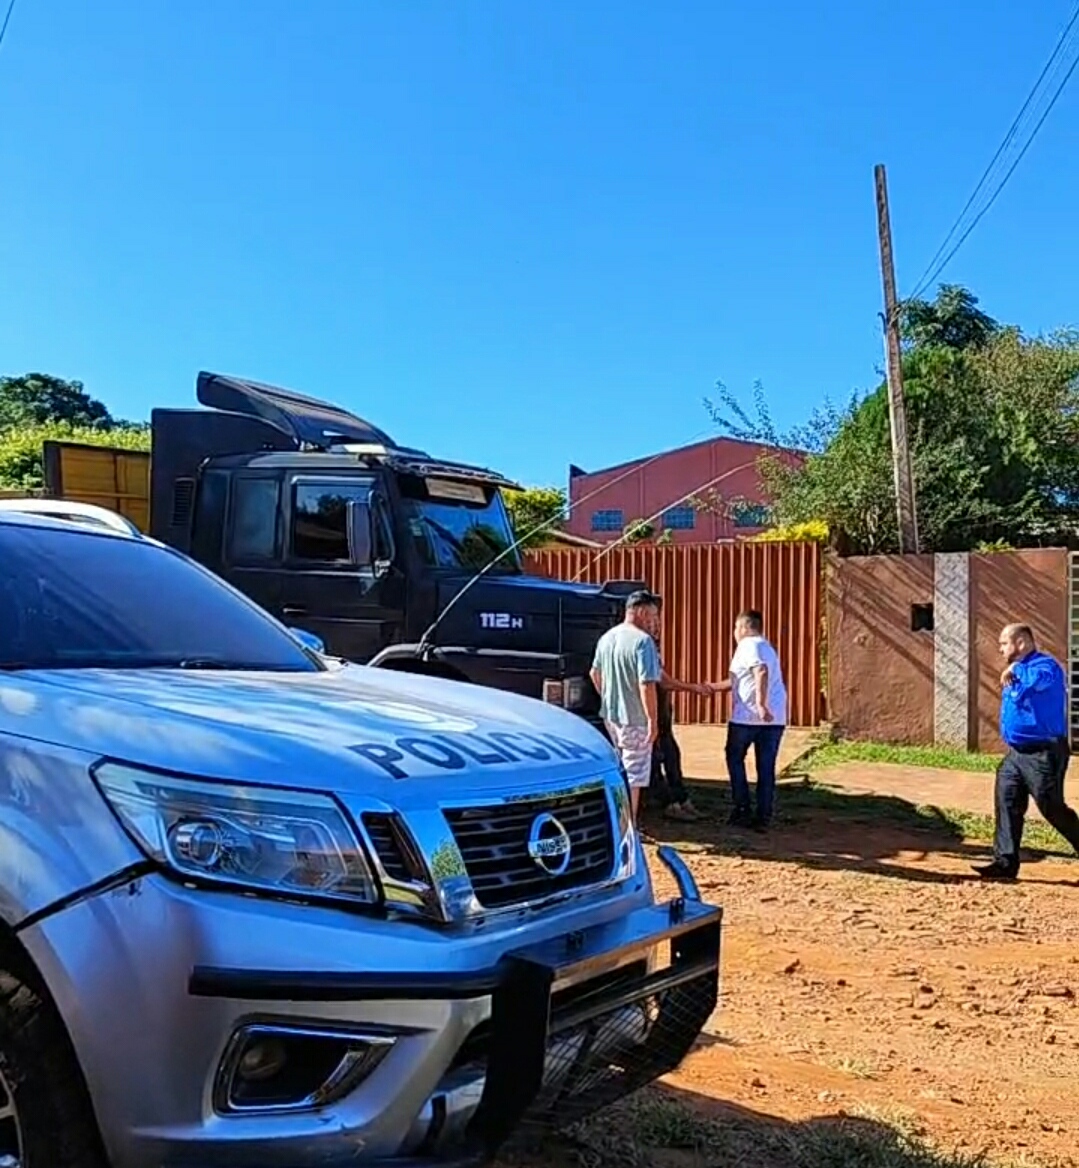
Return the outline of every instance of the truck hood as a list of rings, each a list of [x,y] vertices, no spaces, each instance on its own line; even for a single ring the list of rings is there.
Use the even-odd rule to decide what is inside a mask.
[[[617,763],[606,740],[582,719],[540,702],[468,684],[345,664],[325,672],[307,674],[161,670],[84,670],[12,673],[0,677],[0,730],[128,763],[184,774],[383,797],[402,807],[405,792],[423,790],[422,802],[431,805],[431,780],[439,779],[452,790],[519,793],[610,771]]]
[[[557,652],[581,657],[590,665],[595,643],[604,631],[621,620],[625,598],[596,585],[562,581],[528,575],[498,575],[493,573],[477,581],[469,590],[466,600],[449,609],[438,630],[437,643],[442,646],[462,645],[485,649],[531,652]],[[439,580],[438,608],[444,611],[467,578]]]

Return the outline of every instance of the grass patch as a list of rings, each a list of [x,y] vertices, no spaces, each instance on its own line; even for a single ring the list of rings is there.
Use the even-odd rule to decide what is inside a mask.
[[[928,746],[907,746],[868,742],[841,741],[824,743],[813,748],[792,766],[793,773],[811,773],[827,767],[848,763],[879,763],[980,773],[994,773],[1001,756],[944,747]]]
[[[934,1147],[911,1117],[866,1113],[821,1117],[794,1123],[736,1108],[727,1116],[710,1116],[660,1088],[646,1090],[562,1135],[545,1141],[539,1159],[513,1157],[510,1163],[542,1163],[547,1168],[672,1168],[713,1168],[742,1165],[758,1168],[996,1168],[985,1156],[949,1152]]]
[[[965,839],[978,842],[991,842],[994,834],[994,822],[991,817],[954,809],[939,811],[934,808],[917,808],[919,812],[943,815]],[[1067,850],[1059,834],[1048,824],[1040,819],[1035,819],[1028,815],[1023,834],[1023,849],[1072,856],[1071,852]]]

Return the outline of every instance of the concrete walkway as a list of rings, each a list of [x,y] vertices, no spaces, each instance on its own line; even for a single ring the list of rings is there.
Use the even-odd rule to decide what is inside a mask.
[[[990,816],[994,814],[994,774],[876,763],[851,763],[824,768],[814,774],[816,780],[852,794],[884,795],[903,798],[916,806],[928,805],[944,809],[954,809]],[[1030,814],[1037,817],[1037,810],[1031,805]]]
[[[851,762],[821,769],[813,773],[816,780],[854,795],[875,795],[901,798],[916,806],[933,806],[992,816],[994,811],[994,775],[925,767],[916,767],[879,763]],[[726,726],[688,725],[675,727],[675,732],[683,753],[683,767],[686,777],[694,780],[726,782],[728,777],[724,755]],[[780,772],[811,747],[822,731],[789,728],[784,736],[779,762]],[[1073,761],[1071,788],[1078,791],[1079,776]],[[1032,803],[1029,814],[1038,819],[1038,812]],[[752,752],[749,757],[749,773],[753,776]]]
[[[713,780],[726,782],[728,777],[724,753],[727,727],[710,725],[675,726],[675,734],[683,755],[683,770],[687,778],[697,780]],[[780,772],[808,749],[819,734],[819,730],[788,728],[783,737],[778,763]],[[751,777],[754,773],[751,751],[748,762]]]

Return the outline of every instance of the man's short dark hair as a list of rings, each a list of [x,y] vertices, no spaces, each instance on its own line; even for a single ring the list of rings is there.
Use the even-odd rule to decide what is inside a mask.
[[[626,602],[626,610],[629,611],[639,608],[650,607],[661,608],[661,601],[659,596],[649,590],[645,589],[635,591],[628,596]]]
[[[748,631],[753,635],[761,635],[763,631],[763,618],[761,613],[757,610],[744,610],[737,616],[737,623],[743,624]]]

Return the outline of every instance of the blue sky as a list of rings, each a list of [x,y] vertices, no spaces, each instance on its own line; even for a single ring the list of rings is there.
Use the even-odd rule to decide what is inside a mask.
[[[1019,108],[1069,14],[1072,0],[937,0],[733,4],[616,0],[122,0],[19,0],[0,57],[0,373],[41,370],[82,380],[118,414],[143,418],[154,404],[190,405],[199,368],[245,374],[341,402],[386,428],[401,442],[492,465],[531,483],[563,483],[570,460],[592,469],[707,435],[702,399],[718,377],[745,395],[762,378],[780,423],[798,422],[818,399],[871,384],[882,361],[872,165],[888,164],[900,294],[915,283]],[[1014,179],[944,275],[978,293],[985,309],[1032,332],[1079,321],[1075,203],[1079,180],[1079,79],[1061,100]]]

